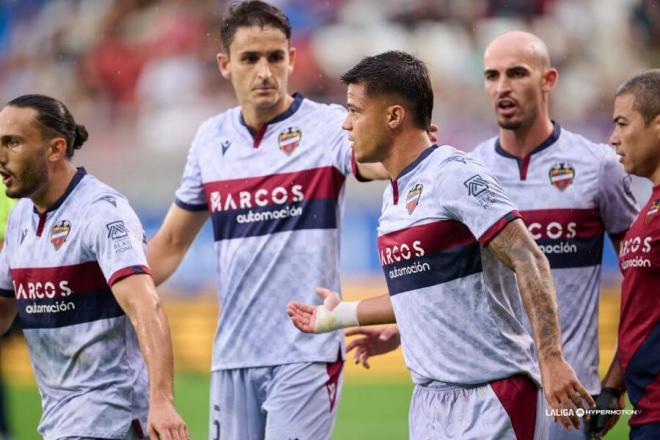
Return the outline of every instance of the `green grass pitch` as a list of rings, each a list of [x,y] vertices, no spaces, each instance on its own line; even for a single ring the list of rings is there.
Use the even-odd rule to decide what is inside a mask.
[[[398,440],[407,438],[407,412],[413,387],[409,383],[381,382],[371,379],[365,382],[352,380],[345,384],[339,408],[339,412],[333,440]],[[208,396],[209,379],[207,375],[193,374],[179,374],[176,379],[176,391],[177,407],[189,426],[193,440],[207,440]],[[10,419],[16,440],[39,440],[36,430],[40,413],[40,398],[36,387],[8,385],[8,403],[10,411]],[[610,440],[622,440],[628,438],[628,427],[625,420],[620,420],[616,427],[605,439]]]

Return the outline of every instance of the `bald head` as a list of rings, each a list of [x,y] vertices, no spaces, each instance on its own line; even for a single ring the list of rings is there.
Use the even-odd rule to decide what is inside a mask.
[[[485,89],[493,104],[501,128],[522,133],[535,130],[541,133],[552,129],[552,124],[549,118],[548,95],[555,85],[558,77],[557,70],[551,67],[547,46],[540,38],[527,32],[513,31],[499,36],[490,43],[484,54],[484,81]]]
[[[515,59],[540,69],[544,70],[550,67],[550,60],[548,48],[540,38],[533,34],[521,31],[512,31],[503,34],[494,39],[488,46],[484,55],[484,62],[487,67],[488,61],[505,58]]]

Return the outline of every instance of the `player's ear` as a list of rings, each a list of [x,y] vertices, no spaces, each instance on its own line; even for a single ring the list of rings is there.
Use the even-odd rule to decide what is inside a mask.
[[[397,104],[387,107],[387,124],[391,129],[395,129],[401,126],[406,116],[406,111],[404,107],[398,104]]]
[[[660,146],[660,114],[658,114],[654,119],[650,121],[650,125],[654,131],[654,132],[656,136],[656,141],[658,142],[658,146]]]
[[[46,150],[46,157],[48,161],[52,162],[56,162],[65,158],[66,158],[67,146],[66,140],[61,137],[55,137],[49,141]]]
[[[544,92],[549,92],[555,87],[558,80],[559,73],[558,73],[557,69],[553,68],[549,68],[544,71],[543,76],[543,82],[542,87]]]
[[[221,52],[216,55],[216,59],[219,70],[222,76],[227,80],[231,80],[231,73],[229,67],[230,59],[228,53]]]
[[[295,47],[291,47],[289,50],[289,63],[288,70],[289,74],[293,73],[296,59],[296,52],[297,54]]]

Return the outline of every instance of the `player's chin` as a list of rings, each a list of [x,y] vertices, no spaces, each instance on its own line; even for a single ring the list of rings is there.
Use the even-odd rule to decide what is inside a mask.
[[[255,107],[265,109],[271,108],[276,105],[279,101],[280,97],[280,92],[273,90],[269,90],[253,94],[253,100]]]

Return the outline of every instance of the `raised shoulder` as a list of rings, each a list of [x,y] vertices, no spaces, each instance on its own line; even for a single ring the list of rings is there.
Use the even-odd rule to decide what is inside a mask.
[[[617,160],[617,156],[615,151],[609,144],[594,142],[581,135],[562,128],[560,140],[565,146],[573,151],[577,150],[582,157],[599,162],[606,161]]]

